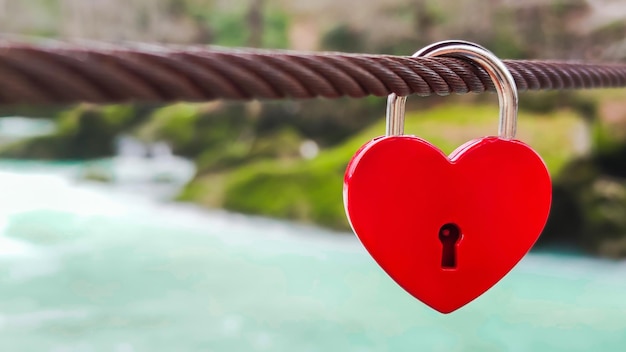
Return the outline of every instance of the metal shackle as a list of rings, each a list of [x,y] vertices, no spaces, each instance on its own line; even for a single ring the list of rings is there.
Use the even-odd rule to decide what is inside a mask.
[[[473,61],[486,71],[494,83],[497,92],[499,103],[499,123],[498,136],[504,139],[511,140],[515,138],[517,121],[518,101],[518,94],[516,85],[512,75],[501,60],[488,50],[477,44],[465,41],[451,40],[432,44],[416,52],[412,57],[432,57],[441,56],[456,57]],[[406,100],[407,96],[399,96],[393,93],[388,96],[386,115],[386,136],[404,135],[404,120]]]

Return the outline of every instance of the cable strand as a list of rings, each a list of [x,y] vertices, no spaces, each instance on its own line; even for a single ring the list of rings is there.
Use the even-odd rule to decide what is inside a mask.
[[[289,51],[215,48],[194,46],[188,47],[138,46],[134,47],[98,46],[91,47],[66,45],[39,46],[15,43],[0,44],[0,75],[4,84],[0,89],[0,104],[49,104],[87,102],[100,103],[196,101],[220,99],[239,100],[262,99],[294,99],[380,96],[395,93],[399,95],[415,94],[420,96],[477,93],[494,90],[493,83],[484,70],[470,62],[457,58],[440,57],[432,58],[416,58],[405,56],[335,53],[308,53]],[[536,60],[504,60],[520,91],[626,87],[626,64],[591,63]]]

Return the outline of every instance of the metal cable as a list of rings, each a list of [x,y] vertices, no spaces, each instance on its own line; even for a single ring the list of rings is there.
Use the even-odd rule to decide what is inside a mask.
[[[345,96],[360,98],[368,95],[385,96],[393,92],[400,95],[416,94],[422,96],[458,93],[493,91],[494,87],[488,76],[482,69],[471,63],[458,58],[417,58],[396,56],[336,53],[306,53],[287,51],[249,50],[227,50],[218,48],[142,46],[135,47],[60,45],[34,45],[15,43],[0,44],[0,104],[49,104],[83,102],[103,103],[138,102],[203,101],[217,99],[299,99],[319,97],[334,98]],[[504,60],[520,90],[566,89],[626,87],[626,64],[617,64],[522,60]]]

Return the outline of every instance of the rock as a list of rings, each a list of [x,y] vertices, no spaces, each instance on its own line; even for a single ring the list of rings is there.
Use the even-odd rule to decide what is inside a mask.
[[[140,126],[135,133],[138,138],[146,143],[165,142],[172,147],[174,154],[194,158],[207,150],[216,148],[220,149],[224,146],[238,140],[246,139],[245,130],[254,124],[242,104],[235,104],[231,105],[218,102],[214,103],[178,103],[162,107],[153,111],[146,122]]]
[[[603,170],[601,166],[601,157],[588,158],[575,160],[566,167],[554,182],[553,203],[549,221],[539,243],[562,242],[574,243],[592,253],[607,257],[616,258],[626,256],[626,178],[612,175]]]
[[[597,252],[601,250],[608,254],[607,244],[619,240],[623,241],[626,237],[626,180],[602,176],[591,183],[588,188],[582,190],[579,196],[582,216],[584,220],[582,230],[583,235],[581,239],[582,245]]]
[[[117,105],[99,106],[87,104],[81,104],[74,108],[62,112],[56,117],[58,128],[54,134],[32,138],[7,145],[0,148],[0,157],[9,158],[50,160],[83,160],[110,156],[115,153],[114,142],[117,135],[124,130],[130,128],[144,118],[143,109],[138,109],[130,105]]]
[[[96,182],[103,183],[110,183],[114,182],[114,177],[111,172],[111,171],[96,165],[90,165],[83,170],[80,175],[80,179],[83,180]]]

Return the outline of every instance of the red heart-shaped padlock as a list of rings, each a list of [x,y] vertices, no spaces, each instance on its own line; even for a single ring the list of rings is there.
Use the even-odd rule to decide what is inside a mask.
[[[549,174],[542,160],[531,148],[519,141],[490,137],[474,140],[460,147],[448,157],[428,142],[413,136],[389,136],[373,140],[359,150],[347,167],[344,185],[344,205],[353,230],[373,258],[401,287],[426,304],[442,313],[449,313],[472,301],[494,285],[514,267],[536,242],[547,220],[551,201],[551,183]]]

